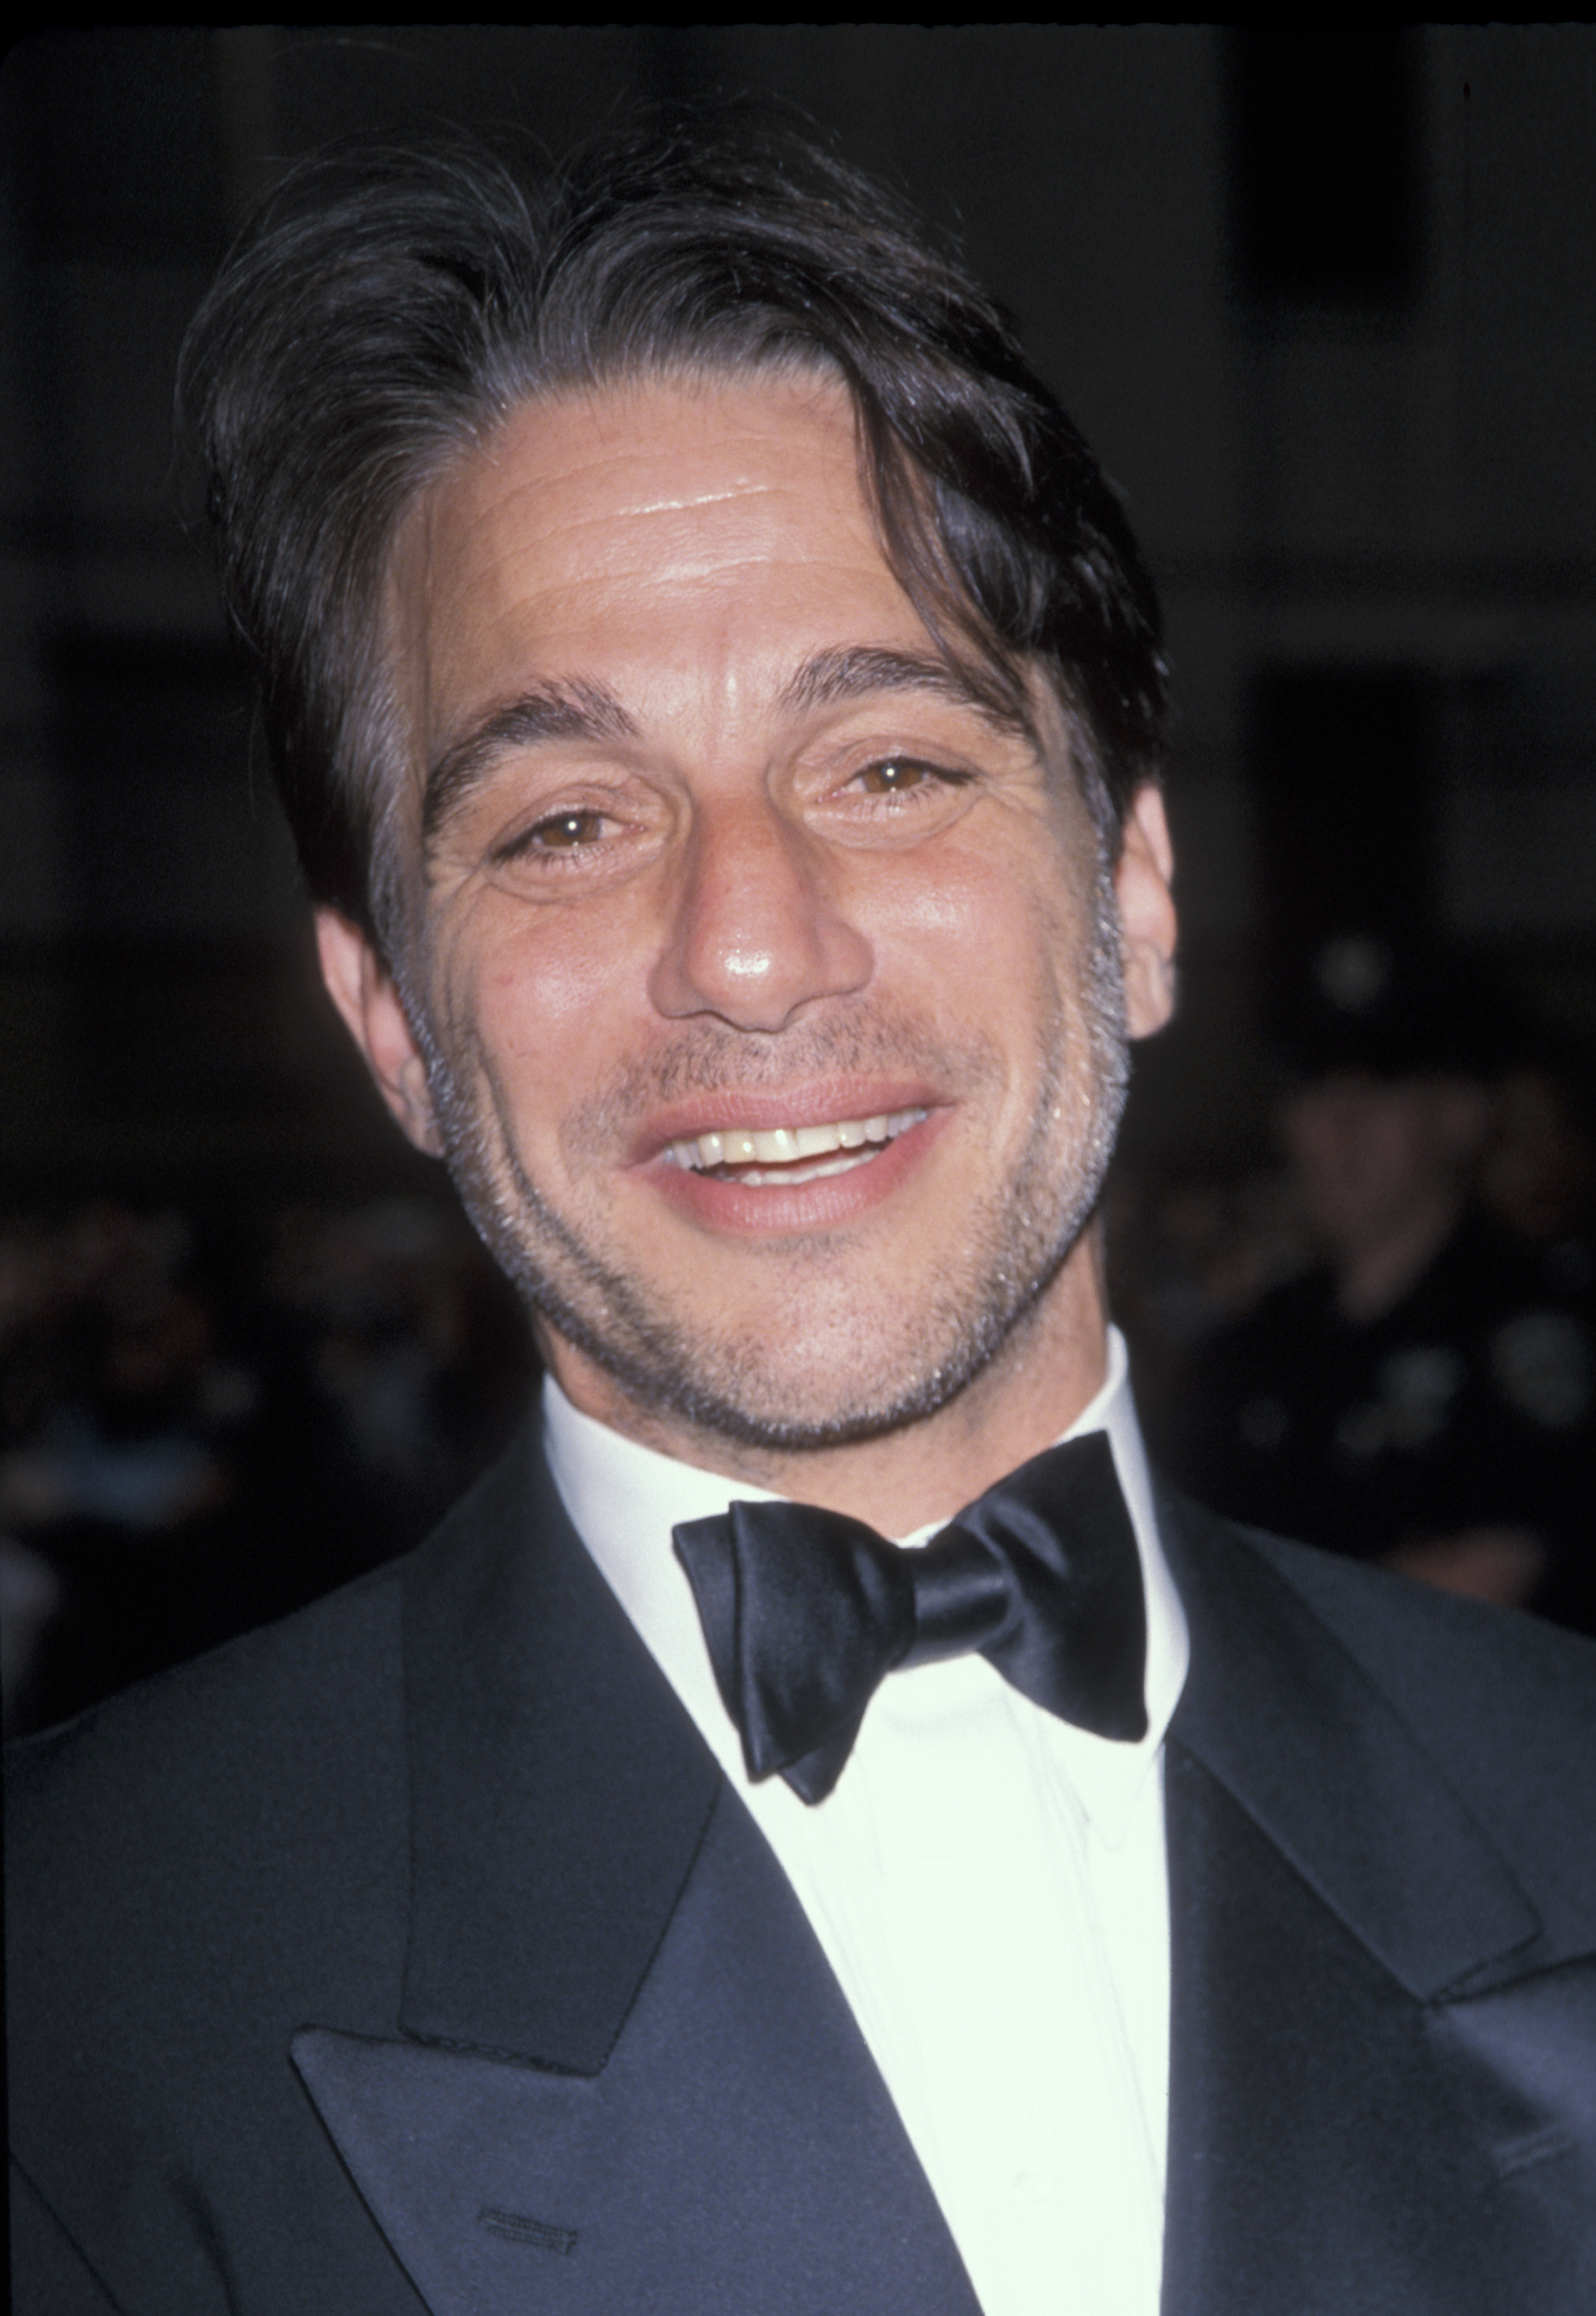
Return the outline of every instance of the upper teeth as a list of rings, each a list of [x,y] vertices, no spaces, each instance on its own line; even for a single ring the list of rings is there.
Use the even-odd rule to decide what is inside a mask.
[[[669,1162],[683,1168],[700,1170],[719,1165],[769,1165],[822,1156],[890,1141],[927,1116],[926,1109],[916,1108],[856,1120],[760,1130],[738,1129],[708,1133],[670,1143],[663,1154]]]

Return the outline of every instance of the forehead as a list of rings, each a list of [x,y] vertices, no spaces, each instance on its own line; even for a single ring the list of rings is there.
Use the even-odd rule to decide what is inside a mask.
[[[829,379],[806,377],[623,384],[527,406],[457,464],[415,510],[398,543],[393,571],[403,668],[423,676],[422,720],[432,731],[534,673],[572,673],[579,662],[602,660],[607,676],[746,687],[814,641],[926,643],[924,628],[882,553],[862,490],[853,407],[844,389]]]

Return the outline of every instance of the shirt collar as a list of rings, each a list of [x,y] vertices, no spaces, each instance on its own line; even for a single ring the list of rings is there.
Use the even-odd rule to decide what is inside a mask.
[[[552,1474],[573,1525],[630,1618],[725,1767],[740,1768],[731,1732],[711,1671],[690,1585],[673,1549],[671,1530],[679,1522],[723,1514],[732,1501],[774,1501],[771,1492],[685,1464],[630,1439],[576,1410],[551,1375],[544,1384],[545,1446]],[[1190,1652],[1186,1620],[1160,1541],[1147,1459],[1129,1384],[1126,1350],[1119,1330],[1110,1327],[1104,1384],[1062,1437],[1106,1431],[1139,1549],[1148,1618],[1147,1736],[1135,1745],[1108,1742],[1064,1724],[1053,1724],[1071,1781],[1099,1836],[1117,1847],[1147,1774],[1157,1759],[1184,1680]],[[910,1546],[925,1543],[943,1523],[937,1521],[899,1540]]]

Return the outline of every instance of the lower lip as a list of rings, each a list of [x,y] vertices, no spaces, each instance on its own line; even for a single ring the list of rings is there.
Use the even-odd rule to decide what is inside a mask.
[[[878,1150],[876,1155],[844,1172],[794,1184],[750,1184],[682,1168],[661,1158],[646,1168],[646,1178],[672,1207],[689,1220],[711,1230],[760,1235],[796,1233],[842,1226],[887,1200],[929,1152],[949,1112],[936,1109]]]

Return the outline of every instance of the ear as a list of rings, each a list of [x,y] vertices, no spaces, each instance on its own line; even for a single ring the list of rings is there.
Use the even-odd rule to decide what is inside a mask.
[[[1171,887],[1174,862],[1161,789],[1149,781],[1136,790],[1123,825],[1121,853],[1113,874],[1121,921],[1127,1026],[1131,1038],[1144,1038],[1165,1027],[1174,1011],[1176,990],[1175,966],[1176,920]]]
[[[321,972],[328,992],[365,1059],[386,1106],[410,1141],[428,1155],[443,1154],[422,1058],[392,976],[366,936],[341,913],[324,907],[316,912],[315,924]]]

